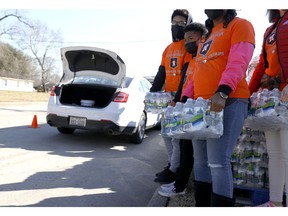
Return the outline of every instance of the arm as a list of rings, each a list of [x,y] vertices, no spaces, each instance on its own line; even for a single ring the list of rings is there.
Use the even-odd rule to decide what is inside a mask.
[[[264,61],[263,53],[261,53],[259,61],[254,71],[249,83],[249,89],[251,94],[255,92],[257,92],[261,85],[261,80],[264,74],[265,74],[265,70]]]
[[[217,90],[215,94],[211,98],[211,103],[210,110],[212,111],[219,112],[223,110],[225,106],[226,100],[227,98],[222,97],[221,93],[228,95],[236,88],[239,82],[245,78],[247,69],[250,61],[252,57],[254,49],[254,45],[250,43],[246,42],[240,42],[233,45],[230,50],[226,67],[223,73]]]
[[[150,87],[150,92],[155,92],[160,91],[165,83],[166,77],[166,71],[164,66],[160,65],[157,73],[154,80],[151,89]]]
[[[246,42],[242,42],[235,44],[231,47],[230,52],[228,57],[228,61],[225,69],[223,73],[220,81],[219,86],[216,92],[222,92],[228,95],[234,90],[235,90],[238,84],[242,79],[246,77],[246,73],[249,63],[251,60],[253,55],[254,49],[254,45],[250,43]]]
[[[181,78],[177,91],[173,100],[174,103],[179,102],[181,97],[182,90],[185,78],[187,69],[189,64],[189,62],[186,62],[183,66],[181,73]]]
[[[186,87],[183,90],[181,96],[181,102],[184,98],[188,99],[186,98],[192,98],[193,100],[194,96],[194,83],[193,78],[191,78],[188,83]]]

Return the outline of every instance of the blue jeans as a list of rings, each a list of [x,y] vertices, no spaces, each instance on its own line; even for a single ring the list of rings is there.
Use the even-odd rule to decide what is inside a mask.
[[[231,156],[235,147],[237,143],[237,140],[243,128],[245,118],[247,117],[248,104],[242,100],[236,98],[235,102],[224,108],[223,116],[224,120],[223,124],[224,128],[223,135],[218,139],[214,139],[200,140],[194,139],[192,140],[194,151],[194,166],[195,180],[197,181],[211,183],[212,181],[213,188],[213,192],[219,195],[231,198],[233,197],[233,178],[231,164]]]

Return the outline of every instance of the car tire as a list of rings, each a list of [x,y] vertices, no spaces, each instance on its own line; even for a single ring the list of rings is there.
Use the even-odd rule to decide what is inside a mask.
[[[145,113],[142,113],[139,123],[139,124],[137,128],[136,133],[132,134],[130,137],[130,142],[134,143],[135,144],[141,144],[143,140],[145,135],[146,125],[147,120],[146,117]]]
[[[75,130],[76,129],[62,127],[58,127],[57,129],[60,133],[65,134],[73,134]]]

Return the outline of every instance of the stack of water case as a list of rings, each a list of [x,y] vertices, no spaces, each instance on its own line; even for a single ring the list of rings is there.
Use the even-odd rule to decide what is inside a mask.
[[[268,158],[266,143],[264,132],[266,130],[278,130],[282,128],[288,128],[288,103],[284,103],[279,100],[280,93],[278,89],[274,89],[271,91],[265,89],[253,94],[251,97],[251,107],[249,111],[247,119],[245,121],[245,126],[238,140],[238,143],[232,156],[233,175],[235,188],[235,195],[240,197],[245,202],[250,201],[250,205],[258,205],[264,203],[269,200],[269,193]]]

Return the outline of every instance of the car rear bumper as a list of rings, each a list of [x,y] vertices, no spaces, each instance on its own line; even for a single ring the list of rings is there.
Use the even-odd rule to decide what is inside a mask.
[[[77,129],[91,130],[95,130],[95,131],[107,133],[111,135],[117,135],[121,134],[128,135],[135,133],[136,129],[135,127],[121,127],[110,121],[99,121],[86,119],[86,126],[84,127],[81,126],[69,125],[69,117],[57,116],[59,115],[53,114],[48,114],[46,117],[47,124],[48,124],[52,127],[61,127]]]

